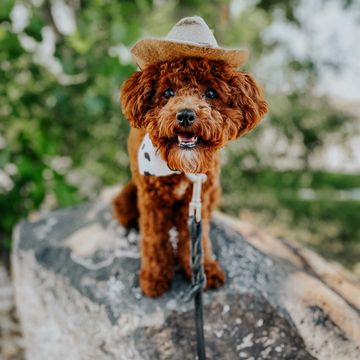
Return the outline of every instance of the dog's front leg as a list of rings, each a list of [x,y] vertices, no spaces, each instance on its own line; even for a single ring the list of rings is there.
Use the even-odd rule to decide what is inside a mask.
[[[141,244],[141,260],[140,285],[146,296],[153,297],[160,296],[170,288],[171,282],[174,272],[174,259],[173,248],[169,239],[169,231],[172,225],[171,208],[163,204],[161,200],[145,189],[139,188],[139,199],[138,203],[140,214],[140,228],[142,237]]]

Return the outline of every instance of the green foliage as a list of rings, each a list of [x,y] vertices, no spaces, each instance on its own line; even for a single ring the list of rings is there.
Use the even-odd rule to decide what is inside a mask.
[[[180,17],[196,14],[203,16],[215,31],[218,41],[222,44],[235,47],[243,44],[252,49],[251,63],[245,68],[249,71],[260,57],[275,50],[280,44],[264,44],[261,37],[262,31],[273,22],[273,10],[282,9],[290,20],[296,22],[294,6],[297,2],[278,2],[260,1],[256,6],[246,9],[236,17],[230,14],[229,1],[213,0],[209,1],[189,0],[156,2],[149,0],[125,1],[98,1],[66,2],[73,7],[76,19],[76,31],[66,36],[57,27],[50,1],[46,1],[39,7],[26,2],[26,7],[29,11],[29,21],[24,29],[15,31],[11,13],[15,4],[13,0],[3,0],[0,7],[0,234],[3,249],[9,246],[12,229],[16,222],[34,212],[71,205],[93,197],[101,187],[125,181],[129,176],[126,141],[129,128],[118,107],[118,87],[136,68],[126,60],[126,48],[145,35],[163,36]],[[327,100],[313,95],[318,70],[310,60],[290,59],[284,71],[293,87],[286,93],[267,94],[271,110],[267,122],[255,132],[230,148],[225,155],[223,208],[227,211],[237,212],[243,207],[275,215],[285,210],[290,215],[290,224],[304,223],[316,231],[316,224],[330,222],[337,225],[339,239],[349,243],[358,236],[354,215],[358,209],[358,202],[329,200],[328,193],[359,186],[353,177],[310,171],[308,161],[312,152],[323,145],[325,137],[332,132],[343,133],[348,117],[331,107]],[[267,167],[255,144],[270,125],[290,142],[296,139],[301,141],[304,172],[280,172]],[[44,58],[38,55],[37,49],[49,35],[50,28],[56,36],[55,53],[47,52]],[[319,196],[310,201],[298,197],[299,188],[313,188]],[[296,78],[300,75],[305,78],[305,86],[296,86]],[[247,163],[250,158],[252,163],[250,171]]]
[[[135,7],[115,5],[104,7],[102,12],[96,11],[96,6],[89,1],[78,19],[78,32],[72,36],[58,38],[56,55],[63,66],[66,76],[57,77],[29,51],[25,50],[8,22],[11,5],[7,6],[7,13],[2,7],[0,31],[0,77],[1,81],[0,94],[0,135],[4,143],[0,156],[0,169],[5,169],[5,175],[11,176],[11,185],[0,193],[0,234],[3,241],[8,244],[12,228],[17,221],[35,209],[40,209],[50,199],[51,206],[68,206],[94,194],[81,194],[78,190],[89,178],[102,176],[97,185],[108,184],[123,180],[128,177],[127,160],[124,156],[128,127],[121,117],[117,101],[119,84],[134,71],[134,66],[122,65],[116,57],[109,56],[108,49],[122,39],[116,31],[109,38],[110,24],[123,23],[115,16],[135,16]],[[47,18],[48,9],[31,7],[31,19],[23,33],[38,43],[42,39],[42,29],[45,24],[49,25]],[[131,42],[139,36],[139,30],[133,33],[124,25],[123,36],[126,42]],[[75,184],[71,183],[68,176],[73,169],[82,170]],[[15,174],[7,174],[6,169],[10,163],[15,169]],[[70,83],[65,86],[61,85],[61,81]],[[63,168],[62,162],[69,163]],[[86,36],[90,31],[93,36]],[[133,28],[140,29],[139,25]]]
[[[360,254],[360,229],[358,225],[358,215],[360,211],[360,201],[352,199],[354,190],[360,187],[359,177],[355,175],[338,174],[319,171],[278,171],[271,169],[251,170],[243,171],[239,179],[239,172],[232,161],[224,166],[222,174],[223,197],[222,209],[237,215],[246,209],[254,213],[258,223],[262,225],[277,223],[284,223],[290,229],[286,235],[290,240],[296,239],[309,244],[325,255],[338,260],[349,266],[354,264],[358,261]]]

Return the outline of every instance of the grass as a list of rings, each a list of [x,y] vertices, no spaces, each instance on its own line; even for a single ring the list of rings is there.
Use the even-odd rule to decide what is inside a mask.
[[[350,269],[360,261],[360,229],[359,225],[360,199],[356,195],[360,188],[360,180],[358,176],[317,171],[278,171],[271,169],[266,169],[259,171],[243,171],[239,177],[239,170],[232,166],[224,166],[222,176],[223,197],[221,205],[222,210],[249,220],[260,226],[267,229],[277,236],[283,236],[290,240],[296,240],[311,247],[328,259],[333,259],[340,262]]]

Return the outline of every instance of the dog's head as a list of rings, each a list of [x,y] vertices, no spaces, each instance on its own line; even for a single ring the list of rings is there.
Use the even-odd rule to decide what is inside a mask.
[[[212,165],[215,152],[225,145],[230,140],[235,139],[255,127],[267,111],[267,105],[262,96],[260,88],[252,77],[246,73],[238,72],[229,65],[221,61],[213,61],[205,59],[191,58],[148,66],[141,71],[134,73],[123,85],[121,91],[121,102],[124,113],[133,127],[145,129],[153,143],[159,150],[161,156],[168,164],[170,168],[190,173],[206,172]]]

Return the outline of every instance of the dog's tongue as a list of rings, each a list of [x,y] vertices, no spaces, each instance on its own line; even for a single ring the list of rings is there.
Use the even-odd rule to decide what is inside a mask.
[[[197,138],[197,136],[196,135],[183,133],[183,134],[178,135],[178,141],[181,143],[192,143],[196,142]]]

